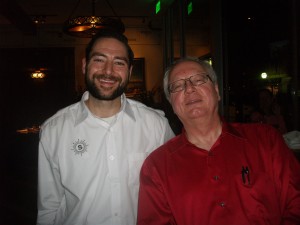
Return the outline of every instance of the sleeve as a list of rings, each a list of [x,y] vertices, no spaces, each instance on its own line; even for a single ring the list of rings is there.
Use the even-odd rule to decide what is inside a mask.
[[[63,196],[64,191],[62,186],[60,182],[60,176],[58,168],[53,165],[53,159],[47,154],[47,150],[50,146],[49,147],[49,143],[42,134],[39,144],[38,167],[38,193],[37,200],[38,198],[37,207],[38,208],[37,223],[39,225],[46,224],[48,225],[57,223],[58,217],[58,210],[61,204]]]
[[[169,123],[168,124],[168,120],[166,118],[165,126],[165,130],[163,138],[164,138],[163,142],[161,143],[165,143],[166,142],[175,136],[175,135]]]
[[[138,204],[138,208],[137,225],[169,225],[176,224],[163,189],[161,184],[160,179],[155,171],[156,171],[155,167],[151,165],[149,156],[144,163],[141,170],[140,175],[140,187]]]
[[[157,126],[158,131],[157,134],[158,139],[162,145],[163,144],[165,143],[169,140],[175,136],[174,132],[171,127],[168,119],[165,115],[164,111],[156,109],[152,109],[150,110],[154,110],[156,114],[155,115],[156,121],[159,123],[154,123],[153,125],[153,118],[151,118],[151,121],[152,125]]]
[[[273,168],[275,172],[274,177],[278,178],[277,184],[279,188],[280,196],[280,202],[282,214],[283,216],[281,225],[300,225],[300,166],[299,162],[291,150],[287,147],[282,136],[277,132],[273,140],[275,140],[275,154],[273,154]]]

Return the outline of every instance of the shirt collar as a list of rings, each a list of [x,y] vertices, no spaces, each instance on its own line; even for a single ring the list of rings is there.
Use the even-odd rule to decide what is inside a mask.
[[[223,120],[222,121],[223,125],[222,126],[222,134],[221,134],[222,136],[226,134],[227,134],[238,137],[239,138],[244,138],[244,137],[238,130],[234,128],[234,124],[232,124],[228,123]]]
[[[227,122],[223,119],[222,120],[222,130],[221,137],[225,135],[230,135],[234,136],[238,138],[246,138],[239,132],[234,127],[234,125]],[[181,140],[181,143],[185,145],[187,144],[191,144],[187,139],[186,134],[186,132],[183,126],[181,135],[179,135]]]
[[[121,97],[121,108],[120,112],[123,111],[135,122],[136,120],[132,107],[130,103],[125,94],[124,93]]]
[[[89,93],[87,90],[82,96],[81,100],[79,103],[78,111],[77,111],[75,119],[75,126],[82,122],[87,118],[89,114],[89,110],[86,105],[85,102],[89,97]],[[122,94],[121,97],[121,108],[119,113],[123,112],[127,114],[132,120],[136,121],[132,108],[125,94]]]

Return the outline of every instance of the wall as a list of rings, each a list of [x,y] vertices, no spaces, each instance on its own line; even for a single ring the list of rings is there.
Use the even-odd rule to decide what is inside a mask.
[[[81,61],[84,56],[85,47],[89,40],[86,38],[78,38],[66,35],[56,26],[42,25],[38,28],[38,32],[37,36],[29,36],[23,35],[16,29],[10,26],[1,26],[0,31],[0,48],[13,48],[58,47],[73,47],[75,53],[74,57],[75,65],[75,89],[80,92],[80,89],[84,89],[84,79],[81,68]],[[135,54],[135,58],[145,58],[145,78],[146,90],[149,91],[161,84],[164,72],[163,63],[163,57],[162,34],[161,30],[152,30],[146,26],[144,27],[132,27],[126,28],[125,35],[128,37],[129,43]],[[189,55],[197,56],[201,56],[209,53],[209,45],[207,41],[201,42],[199,38],[192,38],[194,39],[188,40],[187,47]]]
[[[75,63],[75,89],[77,90],[84,87],[84,79],[81,68],[81,61],[84,56],[85,47],[89,40],[90,39],[72,37],[64,34],[55,27],[51,26],[45,26],[40,28],[37,36],[24,36],[17,30],[11,27],[0,27],[0,48],[19,48],[52,47],[74,47],[75,51],[74,59]],[[152,31],[146,28],[128,28],[125,33],[129,40],[129,43],[135,54],[135,58],[145,58],[145,77],[146,89],[150,90],[161,82],[163,74],[163,55],[161,43],[160,31]]]

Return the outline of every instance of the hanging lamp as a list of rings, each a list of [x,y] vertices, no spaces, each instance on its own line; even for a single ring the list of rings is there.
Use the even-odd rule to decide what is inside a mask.
[[[121,33],[125,33],[125,27],[121,20],[119,18],[107,17],[96,16],[95,13],[95,8],[96,0],[92,0],[92,15],[90,16],[79,16],[74,18],[70,18],[64,23],[63,30],[66,34],[77,37],[84,38],[89,38],[96,34],[99,30],[104,29],[110,29],[115,30]]]

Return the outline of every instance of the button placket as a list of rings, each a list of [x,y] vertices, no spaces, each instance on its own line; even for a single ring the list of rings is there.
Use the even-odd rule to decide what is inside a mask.
[[[220,180],[219,179],[219,177],[220,176],[216,175],[212,178],[216,181]]]
[[[219,204],[223,209],[226,205],[226,203],[224,202],[220,202]]]

